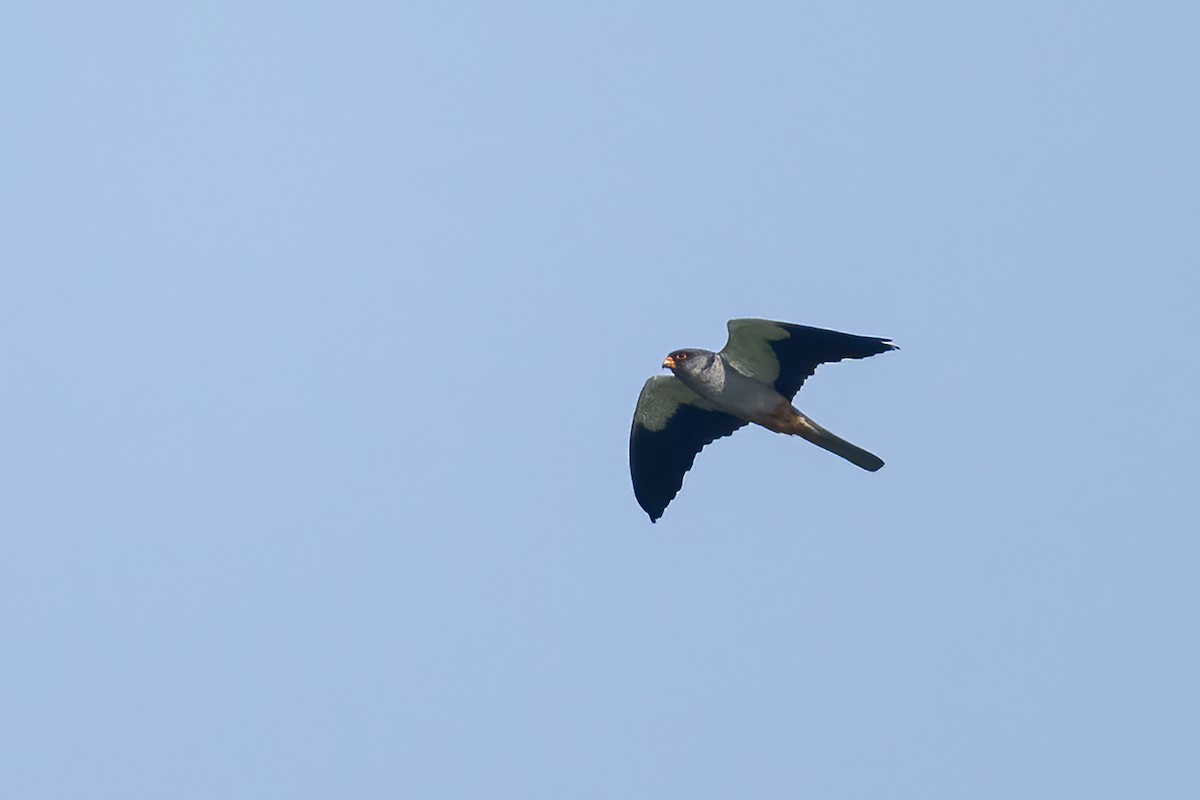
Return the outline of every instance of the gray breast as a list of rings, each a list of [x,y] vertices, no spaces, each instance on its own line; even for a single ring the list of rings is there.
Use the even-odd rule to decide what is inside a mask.
[[[719,407],[746,419],[753,419],[765,417],[786,399],[771,387],[744,375],[717,356],[706,368],[688,376],[686,382],[689,387]]]

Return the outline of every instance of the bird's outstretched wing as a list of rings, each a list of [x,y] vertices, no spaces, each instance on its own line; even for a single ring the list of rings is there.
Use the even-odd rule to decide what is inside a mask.
[[[888,339],[854,335],[818,328],[760,319],[733,319],[728,322],[729,339],[720,354],[740,372],[770,385],[790,400],[818,365],[850,358],[857,359],[896,349]]]
[[[718,410],[689,389],[673,376],[655,376],[646,381],[638,400],[630,434],[630,467],[634,491],[639,504],[648,514],[652,522],[658,519],[681,488],[685,473],[692,467],[695,458],[702,448],[716,439],[729,435],[747,423],[739,418]]]

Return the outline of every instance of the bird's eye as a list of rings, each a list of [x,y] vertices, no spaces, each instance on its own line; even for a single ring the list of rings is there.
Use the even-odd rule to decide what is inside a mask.
[[[687,354],[682,352],[676,355],[676,359],[679,360],[686,360],[687,356]]]

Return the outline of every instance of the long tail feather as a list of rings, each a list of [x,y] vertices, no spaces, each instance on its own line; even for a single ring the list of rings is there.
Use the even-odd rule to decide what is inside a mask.
[[[789,433],[800,436],[810,442],[848,461],[865,470],[875,472],[885,465],[883,460],[871,453],[839,437],[820,426],[802,413],[797,413],[793,420]]]

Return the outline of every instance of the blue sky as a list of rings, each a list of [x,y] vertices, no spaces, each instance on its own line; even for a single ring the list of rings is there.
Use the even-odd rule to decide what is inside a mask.
[[[1194,798],[1200,790],[1197,371],[1193,360],[1200,202],[1199,14],[1187,3],[634,4],[9,3],[0,12],[0,70],[6,115],[0,130],[0,370],[0,640],[0,795],[19,798],[642,797]],[[895,338],[900,352],[821,368],[796,401],[812,418],[889,462],[870,475],[800,441],[750,429],[706,449],[663,519],[652,526],[634,502],[627,471],[627,430],[639,387],[672,348],[721,346],[728,317],[759,316]]]

